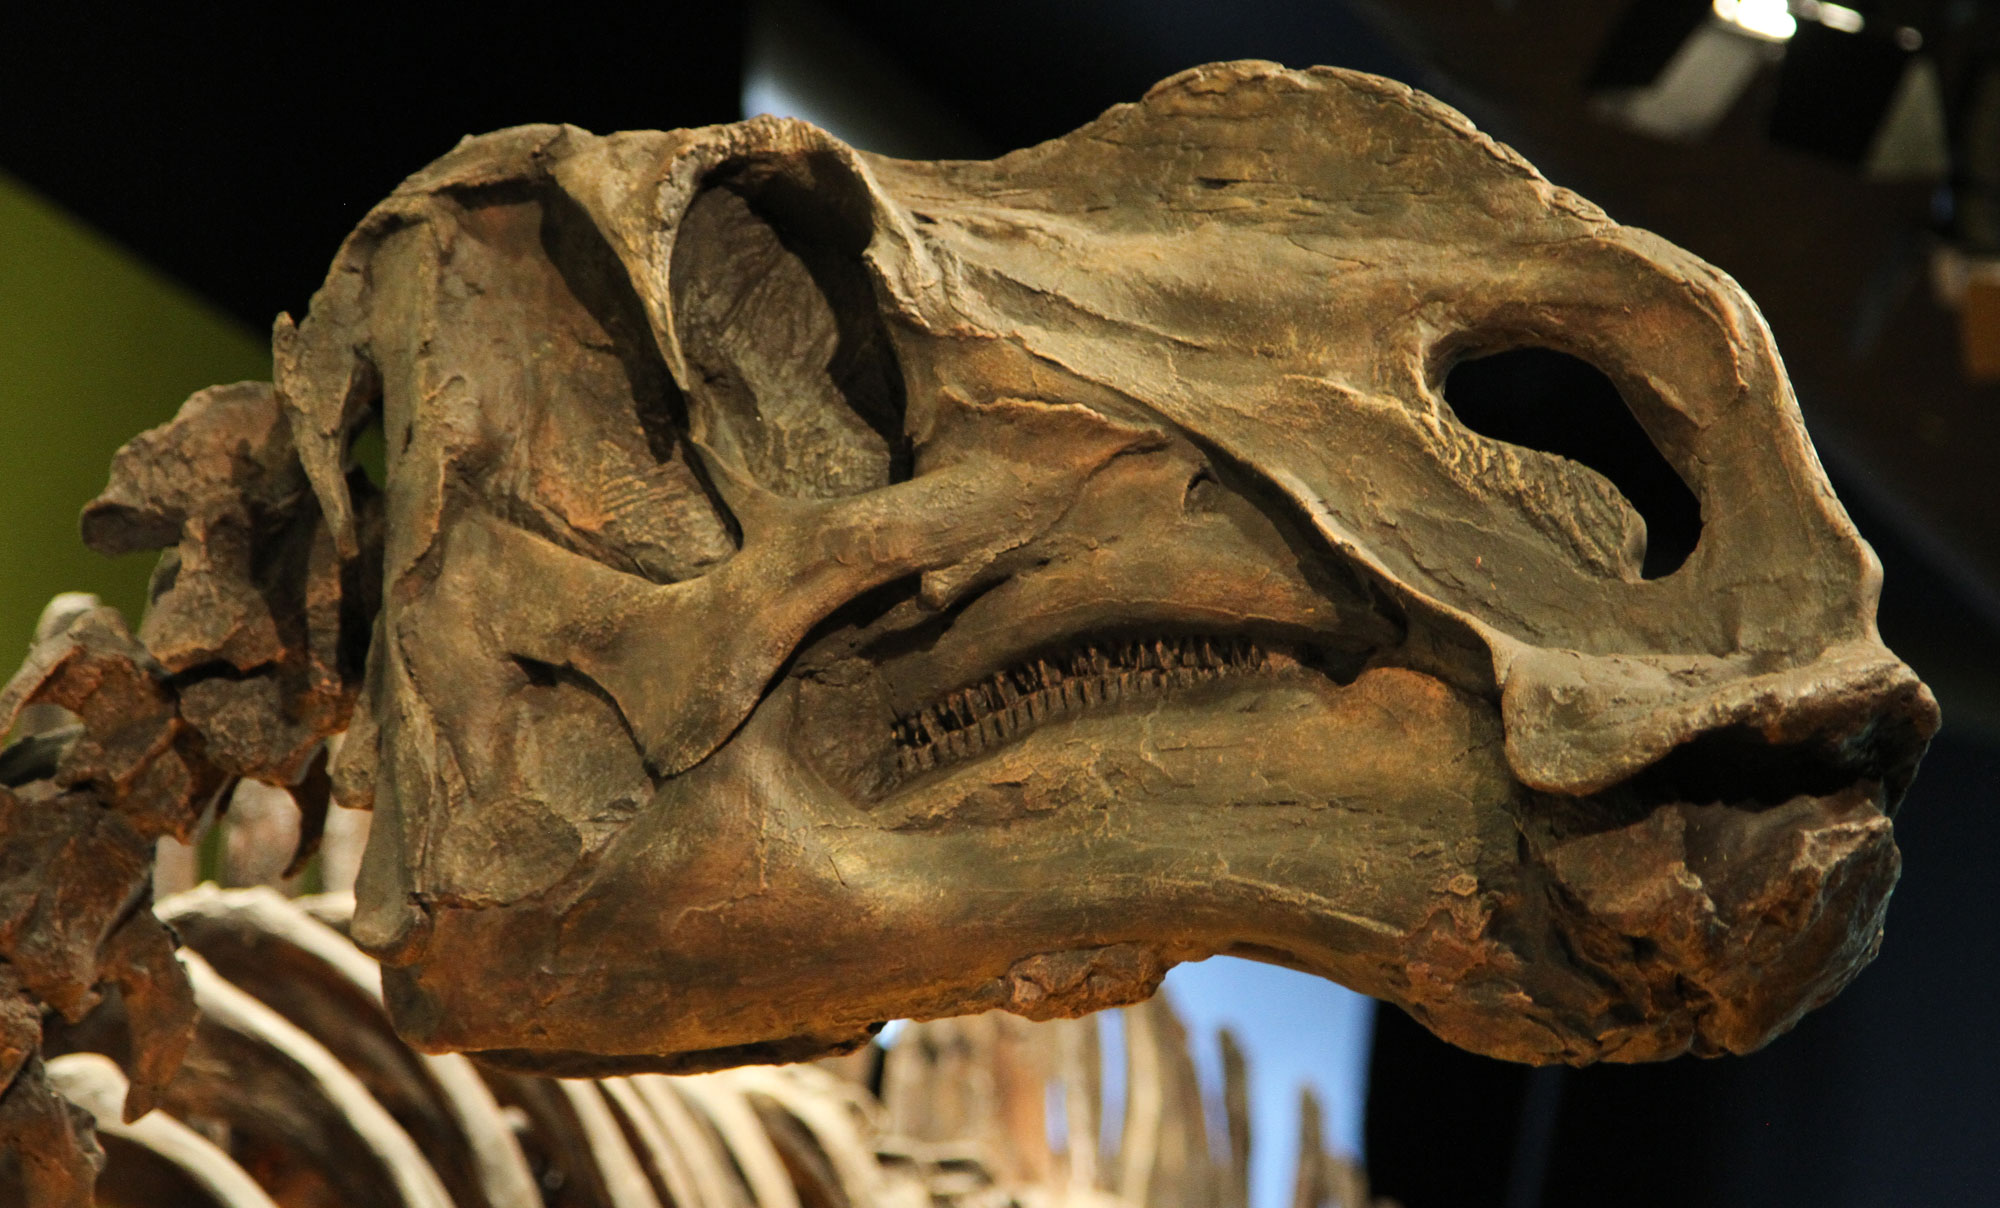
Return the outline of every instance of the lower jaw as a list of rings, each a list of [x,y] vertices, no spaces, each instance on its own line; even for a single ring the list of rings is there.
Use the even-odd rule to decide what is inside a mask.
[[[893,792],[871,807],[877,825],[912,837],[997,828],[1034,851],[1034,832],[1078,834],[1055,820],[1079,812],[1099,818],[1096,835],[1122,843],[1135,825],[1182,837],[1190,850],[1167,880],[1218,877],[1261,884],[1269,902],[1312,900],[1320,922],[1276,910],[1224,943],[1222,930],[1185,903],[1173,908],[1201,937],[1183,957],[1230,950],[1318,972],[1411,1008],[1455,1043],[1497,1057],[1534,1062],[1640,1061],[1757,1049],[1837,992],[1872,959],[1900,859],[1874,782],[1758,808],[1667,803],[1624,825],[1561,839],[1523,835],[1512,822],[1527,805],[1500,759],[1497,726],[1472,702],[1415,673],[1383,669],[1345,686],[1297,668],[1071,719]],[[1307,860],[1273,849],[1273,831],[1262,832],[1263,853],[1232,848],[1227,828],[1283,818]],[[1495,834],[1492,810],[1509,818]]]
[[[1563,1038],[1542,1060],[1648,1061],[1692,1054],[1747,1053],[1761,1047],[1839,991],[1873,958],[1880,942],[1883,916],[1901,864],[1878,784],[1864,781],[1829,795],[1799,797],[1754,811],[1721,804],[1668,803],[1621,827],[1557,840],[1529,831],[1525,843],[1542,888],[1516,927],[1533,981],[1524,987],[1539,1031],[1534,1043]]]
[[[874,802],[844,801],[786,755],[795,702],[773,698],[711,762],[677,781],[556,912],[528,902],[511,923],[491,911],[452,911],[423,966],[395,975],[407,991],[404,1024],[449,1047],[661,1054],[862,1033],[873,1020],[984,1010],[1028,969],[1050,993],[1037,1010],[1053,1016],[1095,1008],[1091,953],[1110,952],[1147,969],[1228,950],[1276,959],[1403,1004],[1456,1044],[1523,1061],[1645,1060],[1687,1051],[1747,1050],[1769,1038],[1866,962],[1895,857],[1885,823],[1855,802],[1770,827],[1754,852],[1778,871],[1772,895],[1701,892],[1733,913],[1708,930],[1683,878],[1706,820],[1671,807],[1584,846],[1523,850],[1519,797],[1491,706],[1414,672],[1378,668],[1345,685],[1302,671],[1066,720]],[[1757,917],[1761,904],[1819,912],[1827,930]],[[1619,843],[1655,852],[1636,881]],[[1759,989],[1760,963],[1784,978],[1783,995]],[[524,1031],[523,994],[538,1004]]]
[[[1404,938],[1453,905],[1480,904],[1481,887],[1514,863],[1513,794],[1490,706],[1413,672],[1383,668],[1344,686],[1303,671],[1199,701],[1189,694],[1050,726],[914,789],[870,804],[841,797],[792,752],[793,702],[777,693],[712,760],[673,782],[556,902],[521,902],[505,911],[439,907],[435,944],[401,977],[413,992],[403,1016],[432,1043],[462,1048],[661,1052],[704,1050],[861,1028],[881,1019],[981,1010],[1015,1001],[1014,987],[1040,987],[1039,1013],[1068,1014],[1102,1006],[1102,968],[1156,969],[1249,944],[1367,992],[1386,993]],[[613,1036],[601,1020],[627,1020]]]

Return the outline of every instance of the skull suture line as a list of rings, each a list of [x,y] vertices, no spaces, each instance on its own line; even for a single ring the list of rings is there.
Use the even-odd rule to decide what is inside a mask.
[[[1888,819],[1936,722],[1930,695],[1874,634],[1878,568],[1825,484],[1765,325],[1727,277],[1650,234],[1617,225],[1428,98],[1370,76],[1248,63],[1195,68],[1069,136],[986,163],[879,159],[790,120],[611,137],[537,126],[471,140],[408,182],[353,235],[303,325],[280,321],[278,394],[339,549],[373,559],[344,475],[354,429],[379,416],[389,451],[378,614],[365,687],[334,781],[376,812],[355,934],[385,959],[398,1025],[417,1043],[552,1072],[677,1069],[809,1056],[860,1042],[881,1019],[1005,1008],[1043,1017],[1141,998],[1171,963],[1229,951],[1305,968],[1402,1005],[1454,1043],[1523,1061],[1633,1059],[1754,1049],[1836,991],[1873,955],[1898,862]],[[1645,524],[1609,481],[1571,461],[1469,432],[1440,397],[1442,375],[1463,356],[1528,344],[1555,347],[1600,366],[1701,504],[1700,543],[1672,574],[1644,576]]]

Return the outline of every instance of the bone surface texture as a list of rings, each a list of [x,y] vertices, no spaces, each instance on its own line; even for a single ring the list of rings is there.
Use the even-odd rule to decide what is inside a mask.
[[[1820,471],[1769,330],[1725,274],[1557,186],[1434,99],[1371,75],[1247,62],[1195,67],[1070,135],[990,161],[919,163],[868,155],[796,120],[606,135],[535,125],[468,139],[380,203],[345,242],[307,315],[275,326],[276,381],[211,388],[121,452],[84,532],[103,551],[167,550],[138,631],[85,600],[60,607],[0,704],[26,737],[1,760],[7,844],[9,1110],[34,1123],[56,1188],[87,1176],[87,1120],[60,1113],[33,1035],[39,1003],[76,1024],[116,985],[135,1037],[123,1111],[155,1100],[199,1030],[166,933],[133,907],[155,838],[191,836],[209,800],[243,779],[288,788],[301,806],[295,873],[337,802],[373,813],[350,932],[382,965],[387,1015],[410,1044],[524,1075],[620,1077],[819,1058],[860,1048],[883,1022],[1007,1011],[1042,1021],[1145,1000],[1172,964],[1228,952],[1315,972],[1397,1005],[1456,1045],[1526,1063],[1628,1061],[1755,1050],[1840,989],[1874,956],[1899,864],[1890,818],[1937,723],[1931,694],[1876,636],[1879,570]],[[1624,454],[1532,440],[1446,393],[1453,369],[1526,349],[1601,374]],[[97,1105],[117,1096],[86,1070],[65,1076]],[[259,1028],[249,1006],[202,1029]]]

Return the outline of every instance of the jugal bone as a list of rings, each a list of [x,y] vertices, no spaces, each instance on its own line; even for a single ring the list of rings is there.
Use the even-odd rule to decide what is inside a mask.
[[[1898,860],[1889,819],[1937,722],[1930,694],[1875,634],[1879,570],[1818,468],[1768,330],[1728,277],[1650,234],[1618,225],[1422,94],[1358,73],[1235,62],[1191,69],[1069,136],[984,163],[877,158],[794,120],[608,136],[538,125],[471,139],[406,182],[349,237],[306,318],[275,327],[276,383],[216,388],[123,453],[85,531],[107,551],[171,545],[138,639],[93,611],[47,635],[3,703],[78,715],[6,756],[9,798],[179,836],[233,777],[281,786],[322,815],[326,790],[374,814],[352,933],[387,964],[384,993],[398,1030],[424,1050],[467,1050],[492,1066],[567,1075],[686,1071],[850,1050],[884,1020],[1006,1009],[1043,1019],[1139,1000],[1174,962],[1234,952],[1318,972],[1400,1005],[1456,1044],[1525,1062],[1626,1060],[1756,1049],[1843,986],[1874,955]],[[1485,437],[1458,422],[1440,384],[1462,358],[1539,345],[1597,365],[1700,506],[1699,538],[1678,566],[1646,562],[1647,525],[1610,480],[1571,459]],[[104,910],[64,931],[65,973],[29,990],[86,1011]],[[378,427],[388,459],[379,491],[355,463],[357,435]]]

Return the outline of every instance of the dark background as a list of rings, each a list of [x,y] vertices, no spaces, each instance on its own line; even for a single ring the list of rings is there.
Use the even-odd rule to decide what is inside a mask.
[[[1897,824],[1906,862],[1881,960],[1838,1000],[1754,1058],[1534,1073],[1454,1052],[1390,1011],[1379,1019],[1367,1130],[1375,1189],[1414,1208],[1478,1205],[2000,1205],[2000,1066],[1989,1021],[2000,993],[1991,864],[2000,848],[2000,586],[2000,386],[1972,384],[1960,370],[1955,320],[1922,285],[1924,251],[1954,231],[1935,185],[1871,183],[1849,164],[1769,138],[1783,72],[1763,75],[1708,138],[1685,145],[1642,137],[1593,117],[1586,85],[1615,29],[1621,6],[1580,0],[1312,2],[826,0],[825,4],[572,6],[514,19],[497,10],[312,11],[296,6],[16,6],[0,19],[0,168],[259,330],[282,308],[301,313],[343,234],[402,177],[468,134],[528,121],[567,121],[598,131],[697,125],[739,118],[746,56],[787,63],[865,109],[899,103],[872,149],[923,156],[986,155],[1060,134],[1195,62],[1246,56],[1374,70],[1436,93],[1621,220],[1652,228],[1732,272],[1765,309],[1790,364],[1810,425],[1841,491],[1887,565],[1883,635],[1940,690],[1948,722]],[[1902,5],[1961,69],[1993,49],[1991,20],[1977,4]]]

